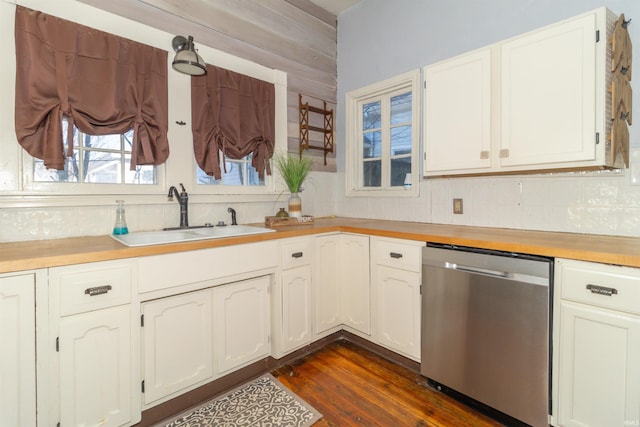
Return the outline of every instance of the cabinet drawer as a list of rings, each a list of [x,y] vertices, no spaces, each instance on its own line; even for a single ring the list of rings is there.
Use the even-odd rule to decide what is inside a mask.
[[[420,272],[421,268],[421,245],[406,243],[404,241],[393,239],[371,239],[372,244],[371,253],[373,264],[382,265],[416,272]]]
[[[280,243],[280,257],[281,269],[287,269],[310,264],[312,259],[312,247],[310,238],[304,238],[302,239],[294,239],[282,241]]]
[[[59,297],[60,315],[65,316],[128,303],[131,301],[132,283],[132,276],[133,268],[129,262],[106,262],[77,265],[69,267],[51,268],[50,273],[50,279]]]
[[[640,270],[633,268],[567,260],[557,260],[559,267],[558,271],[561,288],[561,298],[589,304],[605,308],[636,314],[640,314]]]

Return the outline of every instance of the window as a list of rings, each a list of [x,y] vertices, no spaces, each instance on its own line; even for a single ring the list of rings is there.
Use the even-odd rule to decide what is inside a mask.
[[[73,156],[66,158],[65,170],[46,169],[43,160],[33,158],[33,182],[77,183],[82,184],[156,184],[156,166],[138,166],[132,171],[130,165],[133,130],[121,135],[104,135],[100,136],[84,134],[74,127]],[[68,149],[67,134],[67,121],[63,118],[64,151]]]
[[[252,153],[239,160],[232,160],[226,159],[225,163],[226,169],[221,165],[222,177],[218,180],[213,177],[206,174],[201,168],[196,165],[197,171],[197,184],[202,185],[218,185],[255,187],[256,186],[265,186],[265,179],[260,179],[257,171],[252,165]]]
[[[418,192],[418,174],[411,171],[418,171],[419,100],[419,69],[370,86],[347,93],[346,98],[347,148],[347,195],[356,196],[416,196]]]

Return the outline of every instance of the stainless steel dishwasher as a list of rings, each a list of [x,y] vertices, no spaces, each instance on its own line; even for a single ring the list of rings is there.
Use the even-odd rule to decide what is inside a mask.
[[[550,354],[551,294],[553,263],[551,259],[519,254],[444,245],[428,244],[423,253],[422,328],[421,372],[436,388],[453,394],[469,403],[491,408],[514,419],[506,425],[511,425],[517,421],[534,426],[547,426],[550,409]]]

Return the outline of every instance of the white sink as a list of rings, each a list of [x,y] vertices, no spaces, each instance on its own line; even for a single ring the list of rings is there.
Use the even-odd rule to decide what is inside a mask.
[[[153,231],[145,232],[137,232],[121,235],[111,235],[112,238],[125,245],[131,247],[163,244],[228,237],[274,232],[275,230],[267,228],[261,227],[242,225],[232,225],[228,226],[222,226],[186,229]]]

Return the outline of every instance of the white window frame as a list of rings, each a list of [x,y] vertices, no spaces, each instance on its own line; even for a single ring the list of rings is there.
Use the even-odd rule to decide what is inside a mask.
[[[346,196],[353,197],[418,197],[420,172],[419,165],[420,109],[420,68],[349,92],[345,94],[346,148],[346,163],[345,168]],[[412,91],[412,116],[411,176],[411,187],[391,187],[384,183],[385,173],[382,177],[383,181],[381,187],[364,187],[363,182],[363,140],[362,133],[363,120],[361,106],[367,103],[406,91]],[[390,169],[391,154],[384,149],[389,146],[389,141],[383,141],[383,152],[382,156],[383,168]],[[383,105],[383,114],[389,114],[385,110]]]

